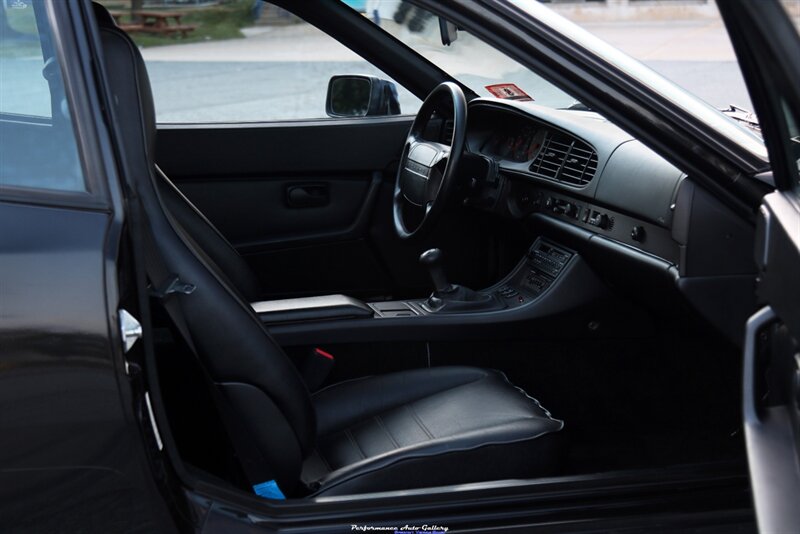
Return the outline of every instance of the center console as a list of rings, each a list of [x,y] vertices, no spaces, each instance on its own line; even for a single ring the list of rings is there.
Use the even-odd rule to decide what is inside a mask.
[[[543,239],[538,239],[528,252],[525,260],[506,280],[496,291],[504,300],[508,306],[515,306],[524,304],[533,300],[548,289],[559,276],[575,253]]]
[[[477,291],[447,283],[441,260],[441,252],[435,249],[422,254],[423,262],[430,270],[435,289],[432,295],[425,300],[387,301],[366,303],[343,295],[335,295],[266,301],[253,303],[252,307],[266,325],[350,319],[391,319],[434,316],[439,315],[471,315],[516,309],[531,304],[546,292],[562,274],[575,255],[572,251],[541,238],[536,240],[517,267],[501,281],[491,287]]]
[[[276,341],[287,346],[320,343],[340,343],[397,340],[476,339],[501,335],[517,335],[521,331],[531,332],[528,327],[520,328],[521,323],[552,317],[585,304],[605,294],[607,290],[580,255],[558,243],[540,237],[532,245],[513,270],[496,284],[478,291],[447,283],[440,254],[422,263],[430,269],[435,289],[430,298],[392,301],[364,302],[342,295],[259,302],[252,306]]]
[[[399,301],[368,303],[375,313],[375,318],[389,318],[423,316],[438,314],[468,314],[493,312],[518,308],[532,303],[545,293],[559,277],[575,254],[571,251],[540,237],[533,244],[523,259],[511,273],[498,283],[488,288],[478,291],[473,291],[443,283],[443,276],[437,266],[432,275],[436,289],[431,297],[425,300]],[[442,290],[443,285],[452,286],[446,290]],[[463,297],[466,290],[468,297]]]

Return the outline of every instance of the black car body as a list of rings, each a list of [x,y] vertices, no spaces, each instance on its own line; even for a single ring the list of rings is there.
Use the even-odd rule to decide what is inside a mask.
[[[767,146],[712,111],[692,108],[690,97],[646,84],[649,79],[565,27],[532,2],[413,2],[475,35],[581,100],[599,114],[482,97],[341,3],[274,2],[356,51],[421,99],[433,91],[464,95],[463,114],[434,100],[424,128],[405,115],[245,124],[161,125],[154,160],[182,193],[226,236],[255,277],[245,302],[314,390],[361,377],[445,366],[496,367],[565,422],[557,470],[535,477],[485,476],[492,466],[462,465],[466,480],[428,468],[415,485],[325,494],[326,484],[304,486],[286,500],[265,499],[251,492],[241,431],[192,342],[166,302],[173,293],[191,297],[197,283],[178,271],[155,281],[150,260],[160,242],[142,190],[127,102],[108,45],[110,23],[90,1],[33,0],[22,4],[35,13],[47,117],[0,108],[0,524],[9,531],[344,531],[383,527],[491,531],[736,531],[797,529],[798,480],[793,425],[797,418],[798,254],[800,237],[796,146],[800,113],[796,33],[777,2],[730,1],[720,6],[755,104]],[[464,149],[437,153],[462,171],[452,177],[449,203],[427,211],[441,219],[424,235],[410,237],[398,229],[398,200],[418,143],[440,148],[460,135]],[[431,254],[436,299],[415,257],[436,244],[446,249],[448,275],[464,286],[451,287]],[[7,29],[3,46],[31,46]],[[11,70],[2,84],[25,89],[24,83]],[[333,370],[314,361],[337,355]],[[244,329],[227,328],[220,336],[244,336]],[[530,150],[503,148],[521,138]]]

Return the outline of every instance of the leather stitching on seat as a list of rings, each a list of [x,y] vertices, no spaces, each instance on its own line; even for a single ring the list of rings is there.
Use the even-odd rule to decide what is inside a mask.
[[[345,380],[336,383],[330,384],[312,393],[310,397],[314,398],[327,391],[341,386],[348,385],[353,383],[367,380],[375,377],[371,375],[369,376],[359,377]]]
[[[425,424],[424,424],[414,408],[413,403],[409,403],[402,406],[410,412],[413,418],[430,440],[434,440],[435,438],[433,434],[429,430]]]
[[[420,398],[412,399],[407,402],[413,402],[427,398],[447,392],[485,380],[492,378],[492,374],[497,374],[497,371],[492,371],[472,380],[443,389],[438,390],[435,394],[425,393],[420,393]],[[339,386],[370,379],[376,376],[368,376],[349,380],[328,386],[318,391],[311,395],[312,399],[316,398],[322,391],[331,390]],[[362,419],[357,419],[349,421],[346,427],[352,427],[367,419],[376,415],[376,413],[364,413]],[[383,407],[377,410],[377,413],[384,413],[390,410],[404,407],[405,403],[398,405],[391,405]],[[424,426],[425,425],[421,425],[426,434],[432,439],[434,439]],[[342,430],[338,429],[327,434],[329,435]]]
[[[367,459],[367,457],[357,442],[356,438],[352,433],[349,428],[344,430],[345,435],[354,446],[359,453],[363,459]]]
[[[357,382],[379,377],[381,375],[371,375],[347,380],[327,386],[319,390],[312,394],[312,397],[316,397],[326,391],[334,389],[340,386],[348,385]],[[437,393],[448,391],[463,386],[468,385],[488,378],[492,375],[486,374],[470,381],[459,384],[457,384],[445,389],[438,390]],[[423,395],[425,394],[419,393]]]
[[[562,423],[560,428],[552,430],[544,430],[534,435],[523,438],[506,441],[487,441],[475,446],[467,447],[456,447],[446,450],[429,453],[419,451],[396,458],[382,464],[364,470],[346,474],[339,479],[333,476],[333,479],[325,480],[331,473],[326,477],[322,477],[318,482],[322,485],[320,489],[311,496],[321,496],[325,491],[355,479],[375,472],[385,468],[407,460],[417,459],[451,453],[469,451],[495,445],[511,444],[535,440],[544,435],[556,432],[563,428],[563,421],[558,421]],[[375,457],[370,460],[378,459]]]
[[[380,415],[376,415],[374,418],[379,426],[386,434],[389,438],[393,445],[396,450],[401,448],[396,440],[384,423]]]
[[[414,404],[422,400],[421,399],[383,410],[384,416],[387,411],[405,410],[420,429],[430,439],[409,447],[400,447],[406,449],[402,455],[395,457],[395,451],[389,451],[370,457],[359,463],[375,463],[370,467],[365,466],[347,474],[341,473],[337,476],[335,471],[320,479],[323,486],[321,492],[373,472],[410,458],[430,457],[452,452],[472,450],[490,445],[497,445],[515,443],[535,439],[543,435],[560,430],[563,426],[563,422],[553,418],[551,414],[541,406],[538,400],[530,396],[523,390],[511,384],[505,374],[498,372],[494,372],[476,380],[440,391],[439,394],[454,390],[460,387],[478,382],[483,379],[498,380],[509,386],[544,413],[537,416],[523,416],[495,425],[483,427],[478,431],[492,435],[493,430],[527,420],[540,418],[559,423],[558,428],[548,429],[540,429],[536,435],[513,439],[495,439],[475,445],[462,445],[444,449],[438,448],[435,444],[449,437],[435,438],[414,408]],[[384,424],[380,413],[372,417],[384,428]],[[352,464],[341,469],[356,467]],[[428,448],[434,445],[434,451]],[[435,394],[425,399],[438,396]]]

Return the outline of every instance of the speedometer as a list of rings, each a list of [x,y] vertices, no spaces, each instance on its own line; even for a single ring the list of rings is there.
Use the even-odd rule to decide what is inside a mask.
[[[528,124],[516,124],[505,130],[491,132],[480,151],[484,154],[499,160],[506,160],[517,163],[522,163],[532,160],[536,155],[540,147],[543,136],[543,130]]]
[[[531,136],[527,151],[526,157],[525,161],[529,161],[534,159],[538,153],[542,145],[544,139],[545,133],[545,129],[540,129],[533,132]]]
[[[514,161],[518,162],[522,162],[526,160],[527,153],[527,149],[530,143],[531,132],[529,127],[522,127],[518,132],[515,138],[513,154],[512,156]]]

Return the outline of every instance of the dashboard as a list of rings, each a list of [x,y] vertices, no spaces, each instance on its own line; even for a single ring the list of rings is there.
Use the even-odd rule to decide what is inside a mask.
[[[577,253],[607,285],[646,305],[660,309],[684,310],[687,302],[737,344],[741,339],[741,327],[755,305],[752,290],[756,270],[753,256],[754,224],[628,133],[593,112],[549,109],[532,103],[483,98],[469,102],[464,171],[469,186],[463,203],[518,222],[529,233]]]
[[[676,266],[680,265],[684,239],[672,231],[676,214],[687,215],[679,207],[679,191],[686,175],[625,132],[595,113],[582,111],[550,109],[530,103],[500,101],[493,99],[477,99],[470,104],[466,144],[472,159],[484,160],[488,164],[467,166],[473,188],[470,201],[473,205],[511,218],[529,220],[533,217],[542,216],[632,247]]]

